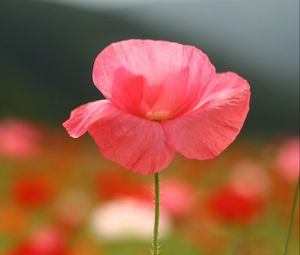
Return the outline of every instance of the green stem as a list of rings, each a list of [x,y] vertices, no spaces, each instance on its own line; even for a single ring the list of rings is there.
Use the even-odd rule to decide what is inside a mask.
[[[299,175],[298,182],[295,193],[294,197],[293,204],[291,211],[289,222],[287,236],[283,252],[283,255],[287,255],[288,253],[289,242],[290,240],[292,229],[293,224],[295,216],[295,213],[296,211],[299,192],[299,187],[300,177]]]
[[[153,255],[159,255],[158,235],[159,224],[159,220],[160,202],[160,188],[159,177],[159,173],[155,173],[154,175],[155,201],[155,215],[154,222],[153,241]]]

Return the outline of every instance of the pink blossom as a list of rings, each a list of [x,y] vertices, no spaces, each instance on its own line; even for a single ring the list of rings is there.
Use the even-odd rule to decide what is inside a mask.
[[[8,119],[0,122],[0,155],[11,158],[28,158],[36,155],[41,149],[41,138],[42,136],[40,130],[33,124],[29,122],[24,120],[14,119]]]
[[[52,227],[43,229],[39,230],[30,236],[30,237],[20,244],[21,245],[9,254],[13,255],[67,255],[66,248],[66,241],[64,236],[59,230]]]
[[[239,193],[245,196],[254,197],[266,197],[270,192],[272,183],[267,171],[261,163],[257,161],[249,159],[244,159],[237,162],[233,167],[232,173],[230,177],[229,185],[235,190]]]
[[[177,180],[169,180],[171,181],[166,181],[162,183],[161,188],[161,204],[162,208],[168,212],[172,216],[179,218],[187,215],[190,211],[195,203],[196,195],[192,187],[185,183],[181,181]]]
[[[201,160],[213,158],[219,154],[236,138],[243,124],[249,109],[250,88],[247,81],[236,74],[231,72],[216,74],[215,69],[206,55],[200,50],[195,47],[171,42],[146,40],[128,40],[111,44],[98,55],[95,61],[93,72],[93,80],[96,86],[107,99],[88,103],[72,111],[70,118],[63,124],[70,136],[76,138],[88,131],[95,141],[103,156],[133,171],[144,174],[151,174],[160,171],[170,163],[175,153],[178,152],[188,158]]]
[[[277,156],[275,160],[276,166],[278,170],[279,175],[281,176],[288,181],[293,182],[297,181],[299,174],[299,137],[295,137],[288,140],[283,143],[280,148],[278,152]]]

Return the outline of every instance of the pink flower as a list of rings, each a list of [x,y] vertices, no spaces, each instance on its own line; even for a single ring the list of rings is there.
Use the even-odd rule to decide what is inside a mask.
[[[33,124],[29,122],[24,120],[14,119],[8,119],[0,122],[0,155],[2,155],[11,158],[23,159],[32,157],[36,155],[40,152],[42,148],[41,143],[42,135],[40,130]]]
[[[180,218],[188,215],[192,208],[195,203],[196,195],[192,187],[185,183],[181,181],[177,180],[170,180],[162,183],[161,188],[161,207],[167,211],[170,215],[175,217]]]
[[[39,230],[27,239],[21,243],[19,247],[12,251],[11,255],[66,255],[67,253],[66,245],[66,241],[64,236],[59,230],[52,227]]]
[[[278,170],[279,175],[281,176],[288,181],[292,182],[296,182],[298,180],[299,172],[299,137],[294,137],[296,138],[291,138],[285,142],[283,143],[278,152],[278,154],[275,160],[276,166]]]
[[[72,111],[71,116],[64,124],[70,136],[76,138],[88,131],[94,139],[103,156],[133,171],[144,174],[150,174],[160,171],[170,163],[175,153],[178,152],[188,158],[203,160],[213,158],[222,152],[237,136],[243,124],[249,109],[250,88],[247,81],[232,72],[216,74],[214,66],[210,62],[207,56],[200,50],[194,47],[165,41],[139,40],[129,40],[114,43],[103,50],[96,58],[93,71],[93,79],[96,86],[107,99],[88,103]]]
[[[242,195],[250,197],[267,197],[270,192],[272,183],[268,172],[260,162],[254,160],[248,159],[244,159],[239,161],[233,166],[233,170],[230,177],[229,184],[232,188]]]

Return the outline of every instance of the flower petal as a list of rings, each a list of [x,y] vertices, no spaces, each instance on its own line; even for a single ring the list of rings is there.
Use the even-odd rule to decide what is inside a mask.
[[[103,50],[96,58],[93,72],[93,80],[98,89],[103,93],[105,97],[111,101],[121,109],[137,116],[155,118],[157,116],[167,119],[176,116],[193,108],[214,80],[215,72],[214,66],[210,62],[207,56],[200,50],[192,46],[183,45],[176,43],[162,41],[142,40],[129,40],[112,44]]]
[[[198,159],[202,160],[207,159],[211,159],[219,154],[235,139],[243,125],[249,109],[250,91],[248,82],[237,75],[229,72],[216,75],[216,81],[215,85],[205,97],[204,102],[200,107],[189,113],[180,117],[162,122],[163,127],[165,131],[170,146],[188,158]]]
[[[95,141],[102,155],[107,158],[118,163],[126,168],[138,173],[145,174],[151,174],[160,171],[168,165],[172,159],[175,152],[167,146],[165,135],[160,123],[148,121],[132,115],[122,112],[112,105],[109,106],[110,115],[105,118],[101,118],[89,127],[88,131]]]
[[[67,121],[63,123],[63,125],[66,129],[69,135],[74,138],[77,138],[84,134],[92,123],[96,121],[101,117],[103,118],[105,115],[109,115],[110,114],[110,110],[111,108],[109,107],[110,103],[108,100],[99,100],[97,101],[88,103],[81,106],[72,111],[70,117]]]

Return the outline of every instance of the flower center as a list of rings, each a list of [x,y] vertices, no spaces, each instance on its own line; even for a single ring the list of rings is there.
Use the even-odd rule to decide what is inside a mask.
[[[152,121],[160,121],[168,119],[168,118],[170,114],[170,112],[168,111],[163,110],[159,110],[157,111],[148,111],[146,115],[147,119],[151,120]]]

